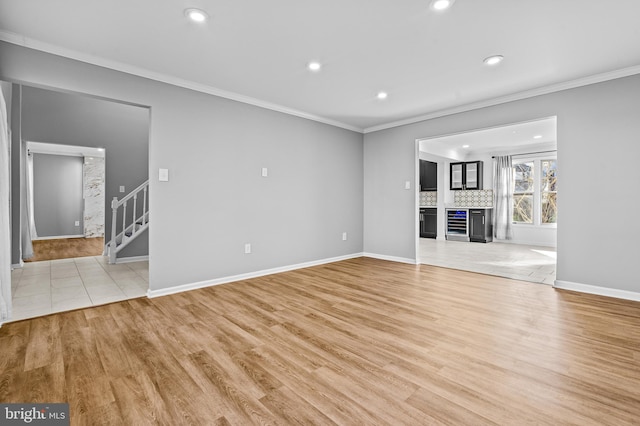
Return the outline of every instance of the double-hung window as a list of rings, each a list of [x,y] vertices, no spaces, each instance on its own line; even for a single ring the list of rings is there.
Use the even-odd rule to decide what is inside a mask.
[[[534,161],[521,161],[513,164],[514,176],[514,189],[513,200],[514,204],[513,215],[513,219],[514,223],[534,223],[534,205],[535,177],[535,168]]]
[[[514,189],[513,196],[513,222],[517,224],[546,225],[555,224],[557,220],[557,160],[553,158],[542,158],[530,158],[514,159],[513,164]]]

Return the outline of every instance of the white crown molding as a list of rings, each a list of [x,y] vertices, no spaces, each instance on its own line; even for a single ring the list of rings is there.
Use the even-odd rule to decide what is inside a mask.
[[[203,84],[156,72],[143,68],[72,50],[10,32],[0,30],[0,40],[24,47],[45,52],[94,65],[130,74],[188,89],[236,101],[306,119],[353,131],[363,133],[362,128],[287,107]]]
[[[634,66],[563,82],[545,86],[499,97],[467,104],[446,109],[427,114],[374,126],[365,128],[362,132],[365,134],[437,118],[501,104],[547,94],[589,85],[625,77],[637,74],[640,74],[640,65]]]
[[[364,134],[406,125],[454,114],[547,94],[634,75],[640,73],[640,65],[625,68],[537,88],[499,97],[458,106],[426,114],[369,127],[362,128],[341,122],[247,96],[149,70],[96,56],[72,50],[7,31],[0,30],[0,40],[21,46],[134,75],[204,93],[287,114]]]
[[[584,284],[566,281],[556,280],[554,283],[553,287],[559,289],[591,294],[603,296],[634,301],[640,301],[640,293],[636,292],[605,287]]]

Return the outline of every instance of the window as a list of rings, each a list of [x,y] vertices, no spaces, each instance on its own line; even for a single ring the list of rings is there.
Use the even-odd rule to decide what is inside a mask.
[[[513,222],[521,224],[546,225],[557,223],[557,159],[534,159],[524,159],[513,163],[514,182],[513,203]]]
[[[541,186],[541,221],[543,224],[552,223],[556,223],[557,215],[557,160],[541,160],[542,179]]]
[[[533,223],[534,203],[534,161],[516,163],[513,165],[514,171],[514,189],[513,200],[514,204],[513,215],[513,221],[516,223]]]

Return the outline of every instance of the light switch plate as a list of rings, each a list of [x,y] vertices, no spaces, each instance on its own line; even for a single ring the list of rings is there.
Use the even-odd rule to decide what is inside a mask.
[[[268,169],[265,167],[263,167],[262,170],[261,175],[262,173],[262,177],[268,177]]]
[[[407,190],[411,189],[411,183],[410,181],[406,181],[405,184],[405,189]]]
[[[119,185],[119,191],[120,193],[124,193],[125,191],[125,186],[121,185],[120,187]]]
[[[170,181],[169,180],[169,170],[167,169],[160,168],[159,171],[159,181],[164,182]]]

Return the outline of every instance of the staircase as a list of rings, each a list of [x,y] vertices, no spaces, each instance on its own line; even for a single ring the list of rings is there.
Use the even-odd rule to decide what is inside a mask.
[[[113,198],[111,206],[112,210],[111,235],[110,241],[105,244],[105,253],[108,257],[108,263],[115,264],[117,260],[117,254],[146,230],[149,225],[149,214],[147,198],[149,183],[149,179],[120,200],[116,197]],[[137,203],[139,198],[142,198],[141,204]],[[129,214],[127,212],[128,203],[130,206]]]

